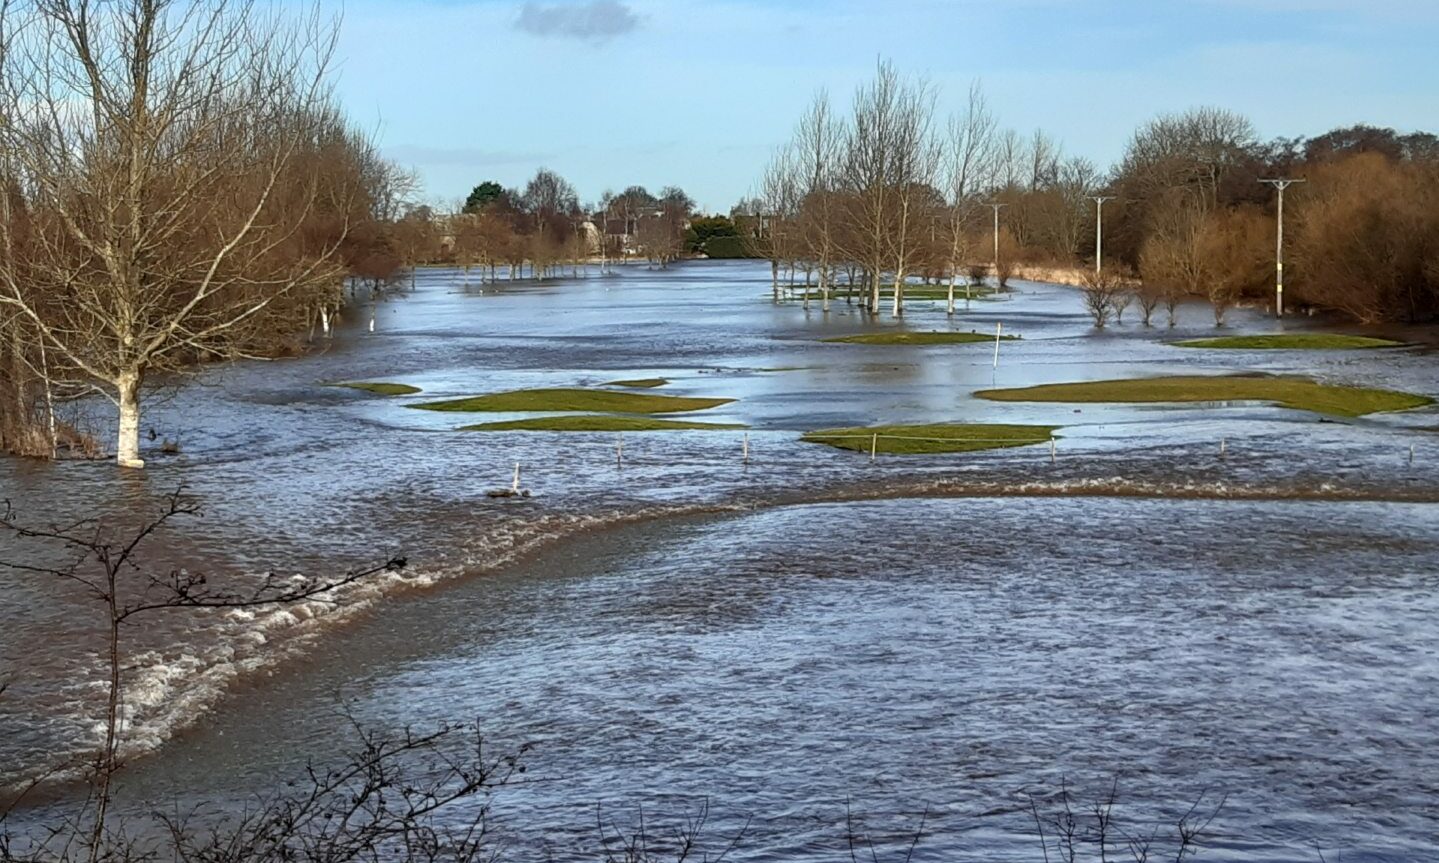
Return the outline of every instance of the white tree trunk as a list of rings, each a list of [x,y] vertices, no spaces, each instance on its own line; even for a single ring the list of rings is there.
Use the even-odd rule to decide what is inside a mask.
[[[58,452],[57,426],[55,412],[55,404],[45,342],[42,338],[39,342],[39,347],[42,366],[42,377],[44,381],[44,396],[47,418],[47,426],[49,438],[50,458],[55,458]]]
[[[947,314],[953,316],[955,312],[955,274],[952,272],[948,282]]]
[[[121,467],[132,468],[144,468],[144,463],[139,454],[139,429],[140,411],[139,396],[140,376],[138,372],[130,371],[121,375],[115,382],[119,399],[119,421],[117,447],[117,462]]]

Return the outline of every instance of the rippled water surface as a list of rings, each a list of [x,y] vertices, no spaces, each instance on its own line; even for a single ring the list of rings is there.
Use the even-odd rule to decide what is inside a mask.
[[[1090,793],[1118,775],[1135,819],[1168,817],[1203,791],[1231,795],[1220,819],[1226,859],[1312,859],[1311,838],[1356,860],[1415,860],[1438,829],[1435,572],[1439,570],[1439,414],[1433,409],[1340,422],[1267,406],[1081,406],[987,403],[969,395],[982,387],[1153,374],[1261,370],[1439,394],[1432,353],[1423,347],[1379,352],[1212,352],[1170,348],[1167,338],[1210,332],[1206,310],[1192,309],[1178,333],[1129,325],[1094,335],[1071,289],[1025,283],[1011,300],[981,302],[951,323],[938,304],[914,304],[902,325],[866,319],[840,301],[829,314],[769,302],[765,267],[705,263],[538,286],[467,286],[458,272],[422,271],[414,293],[379,306],[374,335],[353,324],[325,351],[298,360],[213,369],[149,411],[159,437],[179,437],[185,454],[124,476],[108,465],[0,462],[0,494],[36,520],[102,510],[122,524],[180,483],[206,503],[206,518],[177,525],[152,560],[237,578],[271,569],[323,572],[403,552],[410,574],[372,582],[341,604],[268,613],[167,615],[131,632],[132,748],[150,750],[192,728],[134,768],[130,786],[156,800],[210,786],[232,800],[292,773],[334,729],[333,708],[344,696],[361,718],[384,727],[476,716],[499,742],[534,741],[533,774],[554,778],[507,793],[499,805],[511,824],[541,827],[559,849],[593,836],[594,804],[679,811],[708,795],[721,833],[752,816],[743,859],[833,859],[842,847],[845,796],[877,835],[903,835],[929,806],[931,859],[1033,857],[1021,793],[1046,794],[1065,776]],[[0,616],[0,776],[21,776],[90,741],[100,669],[83,596],[6,572]],[[613,435],[455,433],[464,417],[405,409],[407,402],[528,386],[588,385],[649,375],[672,380],[663,392],[738,399],[698,418],[751,424],[748,466],[736,431],[627,435],[619,468]],[[1054,457],[1042,446],[960,456],[879,458],[798,443],[798,432],[828,425],[951,419],[1063,425]],[[996,320],[1025,338],[1003,346],[997,370],[988,344],[910,349],[824,344],[818,338],[883,328],[992,330]],[[413,383],[423,395],[389,400],[323,385],[345,379]],[[490,501],[519,461],[534,499]],[[1239,314],[1236,330],[1273,329],[1267,321]],[[537,830],[513,830],[517,845],[536,842]]]

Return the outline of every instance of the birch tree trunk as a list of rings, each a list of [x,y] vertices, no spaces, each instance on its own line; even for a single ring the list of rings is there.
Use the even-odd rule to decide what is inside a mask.
[[[121,467],[132,468],[144,468],[144,463],[139,454],[139,435],[140,407],[139,394],[141,379],[139,372],[133,370],[121,374],[114,383],[116,389],[119,413],[117,451],[117,462]]]

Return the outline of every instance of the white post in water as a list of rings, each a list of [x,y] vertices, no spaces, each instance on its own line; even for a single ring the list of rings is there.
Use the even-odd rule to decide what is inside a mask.
[[[514,472],[512,484],[512,491],[516,493],[520,492],[521,482],[521,470],[520,463],[516,462],[514,469]]]
[[[871,455],[870,461],[873,462],[876,460],[877,446],[877,442],[878,436],[876,432],[872,436],[871,448],[870,457]]]
[[[743,433],[742,446],[742,451],[743,463],[747,465],[749,462],[749,445],[748,432]]]
[[[1051,463],[1053,464],[1057,462],[1056,453],[1056,444],[1055,439],[1052,435],[1049,442],[1050,446]]]
[[[369,320],[368,330],[372,334],[375,330],[375,326],[376,322],[374,313],[373,312]]]
[[[1219,453],[1220,458],[1226,458],[1227,448],[1227,443],[1226,438],[1222,437],[1221,438]]]
[[[997,370],[998,365],[1000,344],[1002,331],[1002,323],[996,322],[996,333],[993,364]]]
[[[1415,447],[1412,443],[1409,448],[1408,463],[1411,468],[1414,462],[1415,451]]]

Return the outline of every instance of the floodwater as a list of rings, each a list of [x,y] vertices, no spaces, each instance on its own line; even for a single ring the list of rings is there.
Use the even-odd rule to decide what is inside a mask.
[[[595,839],[595,811],[678,816],[708,798],[716,842],[753,819],[729,860],[832,859],[844,850],[846,800],[877,842],[900,847],[928,809],[918,859],[1035,859],[1026,792],[1049,806],[1061,779],[1091,798],[1118,778],[1122,813],[1140,827],[1176,818],[1201,794],[1229,796],[1213,826],[1216,859],[1312,860],[1315,842],[1352,860],[1419,860],[1438,832],[1439,636],[1432,627],[1439,584],[1439,413],[1432,409],[1337,422],[1265,405],[1121,406],[987,403],[970,395],[983,387],[1154,374],[1262,370],[1439,395],[1432,348],[1347,352],[1212,352],[1173,348],[1164,341],[1213,332],[1206,309],[1186,308],[1180,327],[1090,329],[1072,289],[1034,284],[948,320],[940,303],[914,303],[901,325],[836,302],[830,313],[770,302],[767,266],[703,262],[537,285],[482,285],[453,271],[421,270],[414,292],[378,306],[374,334],[359,309],[326,351],[296,360],[215,368],[152,407],[145,421],[184,449],[135,476],[102,464],[0,462],[0,492],[34,523],[99,511],[123,525],[180,484],[205,504],[205,518],[178,522],[146,560],[241,580],[266,571],[324,573],[404,554],[411,568],[350,591],[341,603],[258,613],[160,613],[128,633],[131,720],[128,792],[150,804],[200,794],[234,802],[296,774],[309,756],[334,751],[340,704],[372,728],[476,719],[499,746],[531,742],[529,784],[500,793],[495,807],[518,858],[579,853]],[[0,779],[25,777],[93,741],[101,672],[87,600],[63,586],[0,572]],[[696,418],[750,424],[748,465],[739,431],[626,435],[618,466],[615,436],[454,432],[466,417],[405,409],[405,403],[521,387],[587,385],[634,377],[668,377],[664,393],[738,399]],[[960,455],[878,458],[798,442],[799,431],[835,425],[947,420],[1061,424],[1059,445]],[[1022,340],[993,345],[894,348],[821,343],[820,338],[895,326],[992,332],[997,321]],[[375,379],[421,386],[422,395],[387,399],[323,384]],[[508,484],[516,461],[534,498],[497,502],[484,492]],[[1240,311],[1231,331],[1272,331],[1272,321]],[[44,553],[8,538],[0,558]]]

